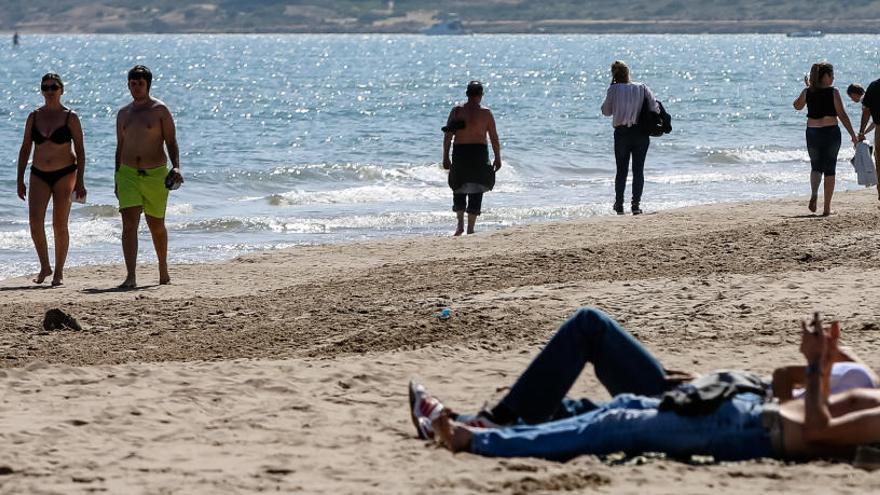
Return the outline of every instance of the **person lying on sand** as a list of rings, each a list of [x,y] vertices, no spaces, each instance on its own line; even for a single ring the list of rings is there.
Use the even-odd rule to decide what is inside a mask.
[[[851,456],[856,446],[880,441],[880,391],[870,388],[855,388],[831,395],[831,380],[833,364],[844,352],[838,346],[840,327],[838,322],[825,326],[817,312],[810,323],[802,322],[800,350],[806,359],[804,400],[789,401],[779,405],[749,384],[736,387],[710,410],[696,413],[672,399],[682,395],[666,394],[661,398],[624,393],[588,412],[544,423],[490,428],[469,425],[455,420],[450,412],[437,401],[431,412],[432,429],[440,443],[453,452],[468,451],[482,455],[503,457],[526,456],[565,460],[584,454],[602,455],[621,451],[631,455],[647,452],[662,452],[672,456],[711,455],[717,460],[739,460],[764,457],[795,458]],[[552,376],[543,385],[547,394],[551,396],[561,388],[563,396],[569,388],[559,386]],[[550,357],[539,362],[540,354],[526,372],[552,369]],[[578,317],[600,322],[603,314],[594,310],[581,310],[570,322]],[[655,364],[648,361],[636,363],[637,369],[646,369]],[[569,380],[566,372],[559,381]]]
[[[543,423],[579,415],[600,408],[604,403],[587,398],[573,399],[565,396],[587,364],[592,362],[597,377],[611,397],[626,393],[646,396],[658,396],[701,377],[689,372],[669,370],[617,322],[601,310],[585,307],[575,312],[558,330],[497,405],[474,414],[457,414],[450,411],[452,419],[472,426],[491,427]],[[876,374],[860,360],[852,350],[839,347],[832,357],[830,376],[831,393],[836,393],[855,388],[875,388],[880,382]],[[775,370],[771,378],[756,378],[764,395],[772,395],[782,401],[803,397],[806,374],[804,366],[785,366]],[[410,382],[410,398],[412,418],[421,439],[433,439],[432,422],[443,408],[442,403],[428,393],[421,384]]]

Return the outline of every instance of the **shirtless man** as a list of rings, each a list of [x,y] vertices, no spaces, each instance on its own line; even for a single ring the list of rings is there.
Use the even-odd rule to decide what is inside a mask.
[[[133,101],[118,111],[117,120],[117,143],[115,155],[115,192],[118,199],[123,226],[122,241],[127,276],[120,288],[136,288],[136,261],[138,249],[138,239],[137,235],[141,213],[143,212],[152,237],[159,264],[159,284],[170,284],[167,262],[167,233],[164,220],[169,190],[165,187],[165,177],[172,172],[175,182],[184,182],[179,167],[179,153],[174,122],[170,111],[163,102],[149,95],[153,75],[145,66],[137,65],[128,72],[128,85]],[[173,167],[170,173],[167,168],[169,156]]]
[[[468,214],[467,234],[473,234],[476,219],[480,214],[483,193],[493,189],[495,181],[495,174],[501,167],[500,145],[492,112],[480,104],[483,94],[482,84],[478,81],[470,81],[466,88],[467,102],[456,106],[450,112],[444,131],[443,152],[443,167],[449,171],[448,183],[453,192],[453,210],[457,215],[457,228],[453,236],[461,236],[464,232],[464,212]],[[488,157],[487,132],[492,145],[494,156],[494,163],[490,166]],[[449,153],[453,140],[452,158],[450,161]]]

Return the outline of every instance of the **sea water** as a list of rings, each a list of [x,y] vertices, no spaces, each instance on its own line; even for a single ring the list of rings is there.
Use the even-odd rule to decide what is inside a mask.
[[[804,114],[791,108],[812,62],[827,60],[835,65],[836,85],[842,90],[854,80],[865,84],[880,76],[877,36],[835,35],[794,40],[780,35],[495,35],[444,37],[401,35],[25,35],[19,47],[0,50],[0,142],[6,158],[0,170],[0,279],[36,271],[38,266],[28,228],[26,203],[16,197],[16,162],[27,114],[42,103],[39,77],[46,72],[59,72],[66,83],[63,101],[79,113],[86,137],[88,204],[72,206],[69,265],[121,262],[120,225],[113,188],[116,111],[131,100],[126,88],[126,71],[135,64],[146,64],[154,73],[152,94],[167,103],[175,118],[185,185],[171,194],[167,215],[172,263],[227,259],[243,253],[301,245],[409,235],[449,235],[455,226],[442,158],[442,127],[452,105],[463,100],[466,81],[477,78],[485,83],[484,103],[495,113],[504,162],[494,191],[486,195],[478,229],[491,231],[508,225],[612,214],[614,168],[611,121],[600,113],[613,59],[628,61],[635,80],[646,82],[673,116],[673,134],[651,140],[642,208],[651,211],[700,204],[808,195],[809,164],[804,141]],[[848,162],[853,152],[845,133],[838,166],[838,190],[860,189]],[[142,224],[140,261],[155,260],[147,231]],[[845,98],[846,109],[857,123],[861,108]]]

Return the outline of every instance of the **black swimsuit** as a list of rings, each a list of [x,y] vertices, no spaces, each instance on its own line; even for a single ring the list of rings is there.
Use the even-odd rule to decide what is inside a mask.
[[[72,134],[68,124],[71,112],[69,109],[64,125],[56,129],[47,137],[42,134],[37,128],[35,124],[36,118],[36,113],[34,114],[31,131],[33,141],[36,145],[40,145],[44,143],[48,140],[56,144],[64,144],[72,141]],[[41,179],[51,188],[61,179],[71,173],[75,172],[78,168],[77,164],[72,164],[61,169],[52,171],[45,171],[31,165],[31,174]]]

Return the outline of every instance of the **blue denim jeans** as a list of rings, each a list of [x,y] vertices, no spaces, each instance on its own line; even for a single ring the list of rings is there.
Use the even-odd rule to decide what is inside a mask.
[[[564,398],[588,362],[592,363],[597,377],[612,396],[627,393],[649,396],[662,394],[667,388],[664,369],[656,358],[614,320],[603,312],[594,308],[582,308],[567,320],[514,384],[508,394],[501,400],[502,404],[514,412],[526,424],[536,424],[579,414],[597,408],[599,404],[588,399],[573,400]]]
[[[621,451],[633,455],[649,452],[662,452],[673,457],[688,457],[692,455],[713,455],[716,461],[752,459],[773,456],[769,433],[762,423],[763,398],[753,393],[744,393],[724,402],[715,412],[702,416],[680,416],[672,411],[658,411],[659,399],[626,394],[620,395],[597,409],[574,417],[542,424],[481,430],[472,435],[471,452],[482,455],[500,457],[537,457],[564,461],[580,455],[603,455]]]

